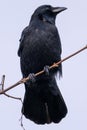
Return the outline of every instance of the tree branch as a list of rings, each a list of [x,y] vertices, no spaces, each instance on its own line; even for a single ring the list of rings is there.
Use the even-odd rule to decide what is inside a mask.
[[[87,49],[87,44],[86,46],[82,48],[74,53],[66,57],[60,61],[59,61],[55,63],[48,68],[52,69],[58,67],[59,65],[60,64],[65,61],[78,54],[86,49]],[[1,83],[0,85],[2,85],[2,90],[0,90],[0,94],[6,94],[4,93],[10,90],[15,87],[16,87],[21,84],[24,83],[29,80],[29,76],[26,78],[24,78],[18,81],[18,82],[11,86],[5,89],[3,89],[3,85],[2,84],[4,83]],[[44,70],[41,71],[35,74],[35,76],[38,76],[44,73]],[[3,80],[1,81],[3,82]]]
[[[2,78],[1,85],[0,83],[1,87],[1,91],[4,91],[4,87],[5,79],[5,75],[3,75]],[[18,97],[15,97],[10,95],[5,92],[3,94],[8,97],[11,98],[19,100],[22,102],[22,99]]]

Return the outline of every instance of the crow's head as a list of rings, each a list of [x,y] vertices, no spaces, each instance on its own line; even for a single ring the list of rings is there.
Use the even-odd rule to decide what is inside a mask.
[[[55,24],[55,21],[56,15],[63,11],[67,9],[68,8],[62,7],[53,7],[49,5],[45,5],[41,6],[37,8],[32,16],[32,19],[36,18],[45,22],[48,22],[52,24]]]

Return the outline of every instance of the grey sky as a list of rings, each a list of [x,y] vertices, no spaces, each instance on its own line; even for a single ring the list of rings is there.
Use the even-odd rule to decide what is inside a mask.
[[[28,25],[31,15],[36,8],[41,5],[46,4],[50,4],[54,6],[64,6],[68,8],[68,9],[57,16],[56,23],[57,26],[60,34],[62,45],[63,50],[62,54],[62,58],[70,54],[79,49],[87,44],[87,1],[85,0],[74,0],[70,1],[60,0],[53,1],[55,0],[42,0],[40,1],[36,0],[32,1],[26,0],[14,0],[16,1],[8,0],[4,0],[0,2],[0,77],[4,74],[6,75],[6,79],[5,84],[6,87],[11,85],[18,81],[21,77],[19,58],[17,55],[17,51],[18,49],[20,36],[22,31],[24,27]],[[87,60],[86,62],[87,54],[87,50],[85,50],[85,51],[76,56],[69,60],[63,63],[63,78],[59,81],[58,79],[58,83],[68,108],[68,113],[66,117],[58,124],[53,124],[49,125],[39,126],[28,120],[24,118],[24,125],[26,129],[27,130],[45,130],[43,129],[50,130],[48,129],[53,130],[53,129],[58,130],[83,130],[81,129],[86,130],[87,128],[87,69],[86,71],[87,65]],[[21,111],[21,105],[20,101],[16,101],[8,98],[4,96],[0,96],[0,129],[3,130],[21,130],[19,119],[21,115],[20,113]],[[22,85],[8,92],[10,94],[21,97],[23,98],[24,92],[24,86]]]

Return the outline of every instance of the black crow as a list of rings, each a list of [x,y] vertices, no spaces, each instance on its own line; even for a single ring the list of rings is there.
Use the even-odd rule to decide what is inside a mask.
[[[60,39],[57,28],[56,29],[55,23],[56,15],[65,10],[67,9],[64,7],[53,7],[49,5],[44,5],[39,7],[38,7],[33,14],[31,18],[29,26],[26,27],[23,31],[21,36],[19,50],[18,49],[18,54],[20,57],[21,70],[23,75],[23,78],[26,78],[30,73],[31,80],[26,82],[25,85],[25,94],[23,103],[22,112],[25,116],[27,118],[33,121],[38,124],[43,124],[52,122],[57,123],[61,121],[61,119],[65,117],[67,113],[67,108],[63,98],[59,89],[57,85],[55,77],[58,71],[60,76],[62,75],[62,66],[61,64],[57,67],[55,69],[49,70],[49,66],[56,62],[61,60],[61,44]],[[42,70],[44,67],[45,73],[35,78],[33,74],[34,72],[34,74]]]

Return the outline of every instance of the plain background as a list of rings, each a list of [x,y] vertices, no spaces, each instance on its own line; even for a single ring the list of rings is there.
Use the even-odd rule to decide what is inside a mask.
[[[69,9],[63,12],[58,15],[56,21],[56,25],[58,28],[60,34],[62,45],[63,50],[62,54],[62,58],[63,58],[79,49],[83,47],[87,44],[87,1],[85,0],[72,0],[68,1],[62,0],[42,0],[40,1],[36,0],[32,1],[26,0],[14,0],[16,1],[8,0],[2,0],[4,1],[0,1],[0,79],[4,73],[6,76],[5,86],[7,87],[15,83],[22,78],[20,67],[19,57],[17,56],[17,52],[19,45],[19,41],[23,28],[29,24],[29,21],[32,14],[37,7],[44,4],[49,4],[53,6],[63,6],[68,8]],[[24,118],[23,117],[24,126],[26,130],[45,130],[43,129],[50,130],[83,130],[81,129],[86,130],[87,128],[87,59],[87,50],[85,50],[85,51],[67,61],[63,63],[63,78],[60,79],[62,80],[58,80],[59,87],[61,91],[67,105],[68,109],[68,113],[66,117],[59,124],[55,124],[53,123],[49,125],[37,125],[32,122],[31,121]],[[12,99],[10,99],[2,95],[0,95],[0,130],[20,130],[22,129],[20,125],[19,119],[21,115],[21,107],[22,105],[20,101]],[[9,91],[8,93],[14,96],[21,97],[23,100],[24,90],[24,86],[23,84]]]

